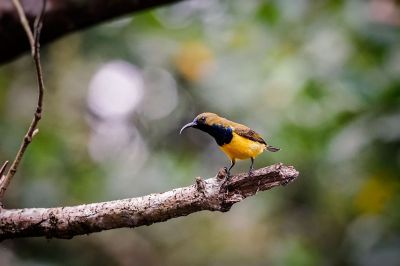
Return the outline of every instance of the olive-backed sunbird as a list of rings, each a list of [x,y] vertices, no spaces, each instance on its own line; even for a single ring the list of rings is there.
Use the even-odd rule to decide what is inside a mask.
[[[228,175],[230,175],[230,171],[233,167],[237,159],[243,160],[246,159],[251,159],[251,163],[249,173],[253,170],[254,158],[266,150],[273,152],[279,151],[280,149],[267,144],[260,135],[253,130],[246,126],[238,123],[233,122],[225,118],[219,116],[216,114],[207,112],[200,114],[191,122],[183,126],[180,131],[180,135],[186,128],[192,127],[205,132],[212,136],[216,141],[220,148],[227,156],[230,160],[231,164],[228,170]]]

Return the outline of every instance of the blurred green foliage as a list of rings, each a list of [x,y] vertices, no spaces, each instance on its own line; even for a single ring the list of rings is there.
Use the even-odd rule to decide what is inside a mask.
[[[259,194],[237,205],[228,213],[200,213],[143,228],[115,230],[69,240],[26,239],[6,241],[0,245],[0,265],[400,265],[400,182],[400,6],[391,0],[319,1],[242,1],[190,1],[126,17],[71,35],[43,48],[43,61],[46,85],[45,114],[37,137],[29,148],[22,165],[7,194],[5,205],[11,208],[60,206],[138,196],[191,184],[196,176],[210,177],[229,162],[209,137],[193,130],[179,136],[178,129],[200,112],[210,111],[250,126],[260,133],[273,145],[282,148],[279,153],[262,155],[256,159],[256,168],[277,162],[294,165],[301,173],[300,178],[290,186]],[[28,55],[0,68],[0,109],[1,161],[13,158],[31,117],[36,95],[33,65]],[[93,81],[105,66],[131,71],[139,82],[135,88],[137,102],[122,117],[109,117],[89,104],[101,97]],[[249,162],[242,162],[233,171],[246,171]],[[119,87],[111,82],[106,87],[117,95]],[[116,103],[110,93],[110,109]],[[94,88],[94,96],[90,96],[88,89]]]

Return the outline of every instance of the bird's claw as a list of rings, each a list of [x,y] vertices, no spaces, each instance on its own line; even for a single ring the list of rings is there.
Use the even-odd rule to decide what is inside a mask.
[[[228,180],[231,176],[230,170],[226,167],[224,167],[224,169],[226,173],[226,177]]]
[[[252,176],[254,169],[255,168],[251,167],[248,172],[248,176]]]

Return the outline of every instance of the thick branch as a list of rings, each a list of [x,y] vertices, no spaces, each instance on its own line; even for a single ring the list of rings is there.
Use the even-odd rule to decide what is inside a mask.
[[[182,0],[117,0],[48,0],[44,23],[47,27],[43,30],[41,43],[45,44],[54,40],[68,33],[83,29],[110,19],[131,13],[170,3],[181,1]],[[0,3],[0,64],[10,61],[22,53],[30,49],[29,45],[26,41],[26,37],[20,26],[20,20],[17,13],[13,7],[10,0],[1,0]],[[35,18],[40,12],[40,6],[37,0],[21,0],[23,5],[29,22],[32,25]]]
[[[0,210],[0,240],[23,237],[44,236],[48,238],[60,238],[69,239],[75,236],[117,228],[128,227],[132,228],[164,221],[173,218],[204,210],[227,212],[233,204],[241,201],[245,198],[254,195],[259,191],[267,190],[276,186],[285,185],[295,179],[299,173],[293,167],[280,164],[270,166],[256,170],[250,175],[243,173],[226,180],[226,170],[221,169],[216,177],[205,180],[197,178],[195,184],[187,187],[179,188],[159,194],[152,194],[142,197],[69,207],[47,208],[41,208]]]

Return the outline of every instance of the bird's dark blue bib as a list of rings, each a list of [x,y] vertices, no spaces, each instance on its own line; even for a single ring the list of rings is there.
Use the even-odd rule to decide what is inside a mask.
[[[211,125],[202,125],[199,129],[211,135],[216,141],[219,146],[230,143],[233,137],[232,130],[230,127],[225,127],[221,125],[215,124]]]

